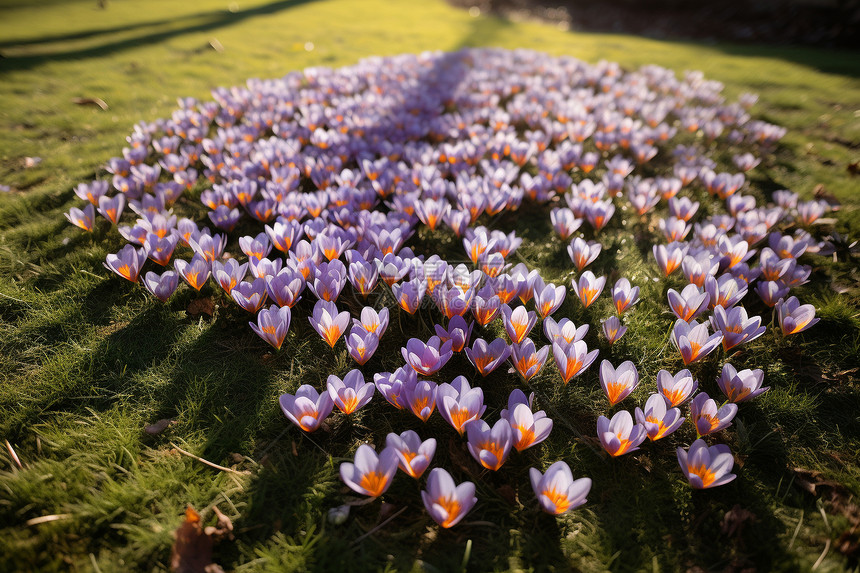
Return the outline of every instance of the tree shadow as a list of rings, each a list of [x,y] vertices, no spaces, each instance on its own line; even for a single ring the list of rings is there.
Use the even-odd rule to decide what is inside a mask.
[[[203,18],[203,21],[171,29],[146,33],[129,38],[105,42],[100,45],[64,51],[57,51],[30,55],[6,56],[0,59],[0,71],[29,69],[50,61],[79,60],[110,55],[143,45],[149,45],[161,43],[183,35],[213,31],[228,26],[232,26],[250,18],[269,15],[305,4],[314,0],[279,0],[265,5],[235,12],[224,10],[186,16],[182,20]],[[92,30],[70,35],[70,37],[59,36],[35,39],[23,42],[0,44],[0,48],[16,45],[33,45],[73,39],[77,36],[84,38],[135,30],[174,23],[173,20],[120,27],[104,31]]]

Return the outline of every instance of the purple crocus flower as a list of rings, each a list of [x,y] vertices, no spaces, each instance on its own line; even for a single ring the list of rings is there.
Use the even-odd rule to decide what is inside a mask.
[[[289,270],[291,269],[283,269],[274,276],[266,276],[265,280],[268,296],[280,306],[293,307],[301,298],[301,294],[307,284],[300,272]],[[240,269],[235,276],[243,276]]]
[[[603,447],[611,456],[615,457],[638,450],[641,443],[646,439],[647,435],[645,428],[638,424],[634,424],[631,414],[626,409],[616,413],[611,420],[601,415],[597,422],[597,431],[598,437]]]
[[[379,275],[388,286],[393,288],[393,285],[402,279],[408,272],[410,268],[403,259],[393,254],[386,254],[381,261],[377,258],[375,263],[379,270]]]
[[[665,370],[660,370],[657,375],[657,383],[658,393],[662,395],[670,408],[678,406],[682,404],[689,399],[698,387],[698,381],[694,379],[690,371],[685,368],[674,375]]]
[[[554,343],[556,342],[569,344],[583,339],[589,329],[590,325],[584,324],[577,328],[575,324],[568,318],[562,318],[558,323],[551,317],[547,317],[543,322],[543,326],[544,334],[549,341]]]
[[[594,241],[585,241],[584,239],[577,237],[569,244],[567,250],[570,257],[579,272],[595,260],[602,250],[602,245]]]
[[[365,330],[362,326],[353,326],[349,334],[345,339],[347,349],[350,355],[358,364],[363,365],[371,358],[377,349],[379,344],[379,338],[374,332]]]
[[[442,284],[437,287],[432,294],[433,298],[441,312],[449,319],[455,316],[462,316],[469,310],[474,293],[474,289],[470,288],[463,288],[456,286],[450,288],[446,285]]]
[[[705,291],[709,297],[709,308],[713,309],[720,304],[724,309],[728,309],[739,303],[748,292],[747,284],[742,280],[735,277],[729,274],[724,274],[717,278],[710,276],[706,277],[704,285]]]
[[[638,372],[634,364],[630,361],[624,361],[616,370],[608,360],[603,360],[600,366],[599,373],[599,382],[611,405],[617,404],[629,395],[639,385],[639,377]]]
[[[145,288],[154,296],[162,302],[166,302],[176,289],[178,285],[179,276],[173,271],[166,271],[160,275],[153,272],[146,273],[143,282]]]
[[[323,262],[316,266],[314,279],[308,282],[308,286],[318,299],[326,300],[332,302],[336,301],[346,282],[347,276],[346,266],[340,260],[336,259],[329,262]]]
[[[632,287],[627,278],[620,278],[615,284],[612,290],[612,294],[613,300],[616,310],[619,315],[623,314],[628,309],[639,301],[639,294],[640,290],[638,286]]]
[[[415,210],[415,215],[433,231],[441,220],[442,222],[451,209],[451,204],[445,199],[424,199],[426,200],[416,202],[414,206]]]
[[[683,241],[689,233],[692,228],[685,220],[674,217],[670,217],[665,219],[661,218],[658,223],[658,225],[665,238],[668,242],[679,241]]]
[[[228,232],[232,231],[236,226],[239,220],[242,216],[242,212],[237,208],[231,208],[226,205],[219,205],[218,207],[207,214],[213,225],[219,229]]]
[[[365,261],[362,257],[350,262],[348,270],[348,278],[354,289],[365,298],[373,291],[377,284],[379,276],[379,271],[377,267],[374,263]]]
[[[305,384],[299,387],[295,395],[286,393],[280,396],[279,401],[282,410],[288,419],[301,429],[307,432],[314,432],[322,422],[332,411],[334,404],[328,392],[319,393],[310,385]]]
[[[609,201],[594,201],[586,204],[586,217],[596,232],[598,232],[605,227],[615,212],[615,206]]]
[[[231,296],[238,305],[248,312],[257,312],[263,305],[267,299],[266,282],[264,278],[255,278],[252,282],[242,281],[230,292]]]
[[[329,375],[327,382],[327,390],[333,402],[343,413],[348,415],[365,406],[372,398],[376,388],[374,384],[366,383],[360,370],[354,369],[349,371],[343,380],[334,375]]]
[[[312,326],[326,342],[329,346],[333,348],[338,339],[343,335],[349,323],[350,315],[348,311],[338,312],[336,305],[332,302],[320,299],[314,306],[312,316],[308,318]]]
[[[249,324],[255,333],[277,350],[281,347],[288,331],[291,319],[291,313],[288,307],[278,307],[273,305],[266,309],[261,309],[257,317],[257,323],[249,322]]]
[[[449,528],[455,525],[470,511],[477,501],[475,494],[475,486],[473,482],[464,482],[460,485],[456,485],[449,473],[441,468],[435,468],[430,472],[427,482],[427,489],[421,492],[423,503],[431,517],[443,528]]]
[[[773,307],[789,293],[790,289],[781,281],[759,281],[754,290],[765,304],[770,307]]]
[[[84,230],[85,231],[90,232],[94,229],[95,209],[92,203],[86,205],[83,209],[72,207],[69,212],[64,214],[69,221],[71,223]]]
[[[212,262],[220,258],[224,250],[226,243],[226,236],[219,234],[212,236],[204,233],[189,239],[189,245],[195,253],[200,255],[208,262]]]
[[[435,454],[437,443],[435,439],[431,438],[422,442],[417,433],[411,430],[407,430],[399,435],[393,432],[386,435],[386,449],[391,449],[396,453],[399,468],[408,475],[416,479],[420,478],[429,466]]]
[[[98,206],[99,198],[105,195],[109,189],[109,184],[107,181],[99,180],[95,180],[89,183],[82,183],[76,186],[74,190],[75,194],[81,199],[90,203],[94,206]]]
[[[380,339],[385,332],[389,323],[389,313],[388,308],[383,308],[378,312],[371,307],[364,307],[361,312],[360,319],[353,318],[353,326],[362,328],[366,331],[374,334]]]
[[[573,281],[572,288],[582,302],[585,308],[589,307],[601,293],[605,285],[606,281],[606,277],[597,277],[590,271],[585,271],[577,281]]]
[[[471,348],[465,348],[465,353],[468,359],[476,368],[482,376],[487,376],[509,357],[510,353],[510,346],[503,338],[496,338],[489,344],[484,340],[479,338],[474,340]]]
[[[534,342],[527,337],[522,343],[511,343],[511,360],[516,370],[526,383],[536,375],[542,368],[546,361],[550,350],[550,346],[545,346],[537,351]]]
[[[153,233],[148,233],[144,243],[144,247],[149,258],[154,262],[162,266],[166,265],[172,255],[178,241],[178,235],[170,234],[162,238]]]
[[[137,282],[140,270],[147,257],[144,249],[135,249],[133,245],[127,243],[117,254],[107,254],[104,266],[108,269],[114,272],[123,278],[132,282]]]
[[[705,357],[719,346],[723,337],[722,333],[709,334],[708,322],[700,324],[695,321],[688,322],[678,319],[673,328],[671,340],[680,353],[686,365]]]
[[[737,476],[731,473],[734,464],[734,460],[728,445],[720,444],[709,447],[703,439],[697,439],[686,452],[681,446],[677,450],[677,457],[682,470],[689,483],[693,488],[702,489],[723,485],[734,480]]]
[[[604,336],[609,344],[613,344],[623,336],[627,332],[627,327],[622,325],[619,319],[615,316],[611,316],[602,322],[602,329]]]
[[[824,214],[826,208],[824,203],[820,201],[804,201],[797,204],[797,221],[806,226],[810,225]]]
[[[117,224],[126,203],[126,198],[122,193],[111,197],[104,195],[98,198],[98,213],[113,224]]]
[[[709,319],[715,332],[719,331],[723,334],[722,345],[726,352],[737,346],[751,341],[761,336],[767,329],[761,325],[761,316],[748,318],[746,310],[742,307],[733,307],[726,310],[719,304],[714,310],[714,315]]]
[[[499,315],[501,304],[500,297],[489,287],[485,287],[474,296],[471,309],[472,313],[476,320],[481,326],[486,326]]]
[[[695,202],[686,197],[673,197],[668,200],[669,212],[672,216],[684,221],[689,221],[695,214],[700,206],[700,202]]]
[[[542,510],[552,515],[560,515],[576,508],[587,502],[586,497],[590,491],[592,484],[592,480],[586,477],[574,480],[570,469],[567,463],[563,461],[557,461],[550,466],[544,475],[537,468],[530,468],[529,473],[531,484]]]
[[[362,444],[355,453],[354,463],[345,462],[341,463],[339,471],[341,478],[347,486],[357,493],[373,498],[380,497],[390,486],[398,468],[398,457],[394,449],[386,447],[379,455],[368,444]]]
[[[573,378],[584,372],[596,359],[599,352],[597,348],[589,353],[586,343],[581,340],[568,343],[562,340],[553,342],[552,346],[553,356],[565,385]]]
[[[781,330],[784,335],[796,334],[809,328],[821,319],[815,317],[815,308],[812,304],[801,305],[796,297],[793,296],[784,301],[781,297],[776,304],[777,313]]]
[[[796,258],[780,258],[775,251],[768,247],[766,247],[761,250],[759,257],[759,263],[762,278],[767,281],[776,281],[780,279],[784,276],[792,273],[797,264]]]
[[[434,381],[420,380],[416,378],[409,378],[405,381],[404,388],[405,400],[408,408],[420,419],[425,422],[429,419],[436,407],[437,385]]]
[[[249,269],[252,275],[256,278],[265,278],[276,275],[283,269],[283,259],[279,258],[272,260],[266,258],[258,259],[253,256],[249,258]]]
[[[673,289],[669,289],[667,294],[670,308],[677,318],[688,322],[698,316],[707,309],[710,298],[709,294],[701,291],[699,287],[694,284],[689,284],[679,293]]]
[[[400,367],[392,373],[386,372],[378,373],[374,375],[374,382],[378,390],[389,403],[399,409],[403,409],[408,406],[405,389],[408,384],[417,379],[417,374],[412,368],[406,367]]]
[[[718,260],[707,251],[702,251],[695,255],[688,255],[684,257],[682,264],[682,270],[689,282],[694,284],[699,287],[703,287],[706,277],[717,273],[720,264]]]
[[[537,270],[528,270],[524,263],[520,263],[513,268],[509,273],[510,278],[517,284],[517,295],[522,303],[525,304],[533,297],[533,286],[537,278],[540,276]]]
[[[523,403],[518,403],[511,409],[505,411],[506,415],[502,417],[509,422],[512,432],[513,447],[518,451],[522,451],[545,440],[551,432],[553,423],[543,410],[532,412],[530,405]]]
[[[695,396],[690,404],[690,418],[697,430],[699,437],[717,432],[729,426],[737,413],[738,407],[735,403],[730,403],[718,406],[715,400],[711,399],[706,393],[702,392]]]
[[[272,245],[265,233],[259,233],[256,237],[244,236],[239,238],[239,244],[242,251],[249,257],[255,257],[258,259],[262,259],[268,256],[272,249]]]
[[[421,278],[416,278],[405,282],[391,285],[392,292],[401,308],[409,314],[414,314],[417,310],[423,298],[426,291],[427,285],[425,280]]]
[[[760,369],[751,370],[746,369],[739,372],[729,363],[724,363],[721,374],[717,379],[717,383],[730,402],[737,403],[751,399],[769,390],[769,387],[762,387],[764,372]]]
[[[473,458],[486,468],[495,471],[503,465],[507,458],[513,443],[513,433],[508,419],[499,419],[492,428],[484,420],[478,419],[467,424],[466,429],[468,442],[467,447]]]
[[[781,258],[788,258],[797,259],[807,250],[808,246],[807,242],[803,239],[798,240],[788,234],[784,236],[776,232],[768,235],[768,246]]]
[[[416,338],[410,338],[407,342],[406,347],[401,348],[401,352],[404,359],[418,374],[425,376],[429,376],[433,374],[443,367],[453,355],[452,344],[454,343],[450,340],[443,343],[438,336],[432,336],[426,343]]]
[[[439,385],[436,392],[436,404],[441,415],[461,436],[468,422],[478,419],[482,416],[486,409],[483,403],[483,390],[479,387],[471,388],[465,376],[458,376],[450,384],[444,383]]]
[[[535,308],[542,318],[546,318],[556,311],[564,301],[566,291],[564,286],[557,286],[553,284],[544,284],[543,280],[538,277],[535,281],[533,288],[533,294],[535,302]]]
[[[435,332],[443,344],[450,340],[452,343],[452,351],[459,354],[468,344],[474,324],[465,320],[462,316],[455,316],[449,320],[447,329],[438,324],[434,325]]]
[[[677,243],[671,243],[668,245],[654,245],[652,250],[655,260],[666,278],[682,265],[682,262],[686,255],[688,248],[685,244]]]
[[[651,441],[656,441],[674,432],[681,426],[685,419],[681,415],[680,409],[672,407],[667,409],[665,398],[659,394],[651,394],[646,402],[644,411],[638,407],[635,410],[635,419],[645,430],[648,437]]]
[[[265,230],[275,248],[285,253],[291,250],[292,245],[301,239],[304,233],[304,227],[296,220],[278,218],[272,226],[266,225]]]
[[[537,317],[535,313],[531,311],[527,311],[525,307],[521,305],[512,310],[507,304],[502,304],[501,309],[505,329],[512,342],[519,343],[526,339],[529,333],[536,323]]]

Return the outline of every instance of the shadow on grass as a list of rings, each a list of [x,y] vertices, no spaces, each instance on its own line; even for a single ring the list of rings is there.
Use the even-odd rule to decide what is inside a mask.
[[[130,38],[106,42],[100,45],[78,49],[17,56],[13,55],[0,59],[0,71],[29,69],[49,61],[66,60],[79,60],[113,54],[144,45],[157,44],[183,35],[214,31],[224,27],[234,25],[253,17],[269,15],[307,3],[314,0],[279,0],[265,5],[235,12],[226,11],[216,11],[186,16],[179,20],[204,19],[198,23],[190,23],[181,27],[142,34]],[[88,31],[68,36],[58,36],[34,39],[26,42],[0,44],[0,48],[16,45],[31,45],[83,38],[174,24],[176,20],[170,20],[121,27],[103,31]]]

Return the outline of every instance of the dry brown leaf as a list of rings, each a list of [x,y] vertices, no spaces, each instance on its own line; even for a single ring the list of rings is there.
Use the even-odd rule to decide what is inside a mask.
[[[89,98],[76,97],[71,100],[73,104],[82,105],[94,105],[100,108],[106,112],[109,108],[108,104],[102,99],[97,97]]]
[[[211,318],[214,313],[214,304],[211,297],[204,297],[206,298],[195,299],[189,303],[186,309],[187,314],[192,317],[196,318],[204,314]]]
[[[160,433],[166,429],[173,421],[169,419],[161,419],[153,424],[145,426],[144,429],[145,432],[150,435],[156,435]]]
[[[223,573],[223,569],[218,565],[212,562],[212,548],[215,542],[225,538],[232,539],[233,524],[217,507],[212,507],[218,518],[216,525],[202,528],[200,515],[189,505],[186,510],[185,519],[175,533],[175,540],[171,555],[171,570],[177,573]]]

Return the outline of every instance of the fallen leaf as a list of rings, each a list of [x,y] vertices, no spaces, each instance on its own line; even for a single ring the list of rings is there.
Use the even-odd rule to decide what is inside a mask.
[[[721,522],[721,532],[729,537],[740,537],[744,528],[747,523],[754,523],[756,519],[755,515],[748,510],[741,507],[737,503],[733,508],[725,513]]]
[[[211,318],[214,313],[214,304],[211,297],[202,298],[193,300],[187,306],[186,311],[189,316],[196,318],[204,314]]]
[[[847,166],[847,170],[850,175],[854,176],[860,174],[860,161],[856,161],[852,163],[851,163]]]
[[[102,99],[97,97],[93,98],[86,98],[76,97],[71,100],[73,104],[82,105],[94,105],[100,108],[106,112],[109,108],[108,104]]]
[[[145,432],[150,435],[156,435],[160,433],[166,429],[173,421],[169,419],[161,419],[153,424],[145,426],[144,429]]]
[[[497,488],[497,492],[500,497],[505,501],[511,505],[516,505],[516,493],[513,487],[508,484],[503,484]]]
[[[215,526],[209,526],[204,529],[200,525],[201,517],[190,505],[186,508],[185,519],[175,533],[175,540],[171,555],[171,570],[177,573],[223,573],[223,569],[218,565],[212,562],[212,548],[215,542],[228,538],[232,539],[233,526],[231,520],[213,505],[213,510],[218,518]]]

